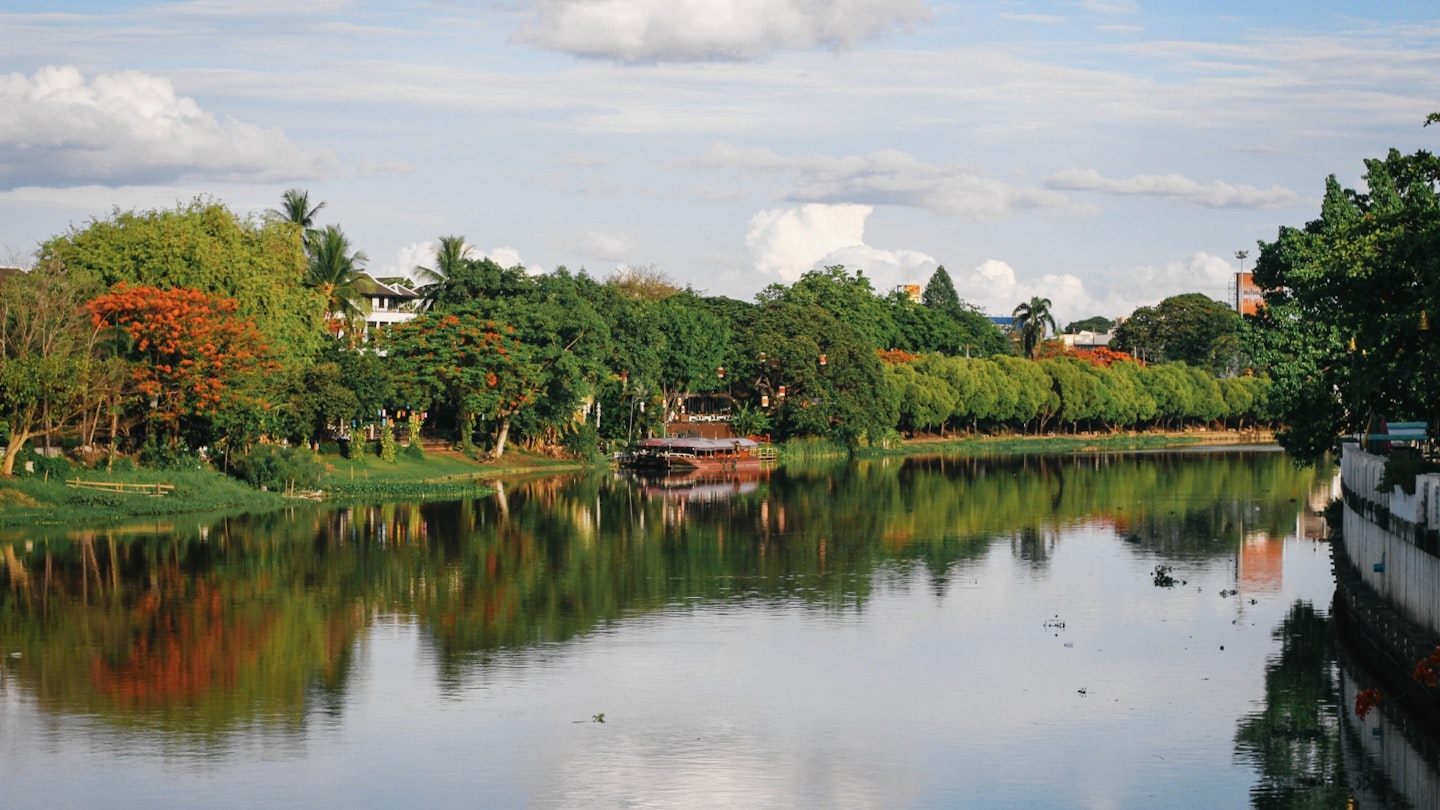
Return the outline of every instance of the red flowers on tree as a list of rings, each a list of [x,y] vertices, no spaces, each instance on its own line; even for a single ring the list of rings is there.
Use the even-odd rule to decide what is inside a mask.
[[[235,384],[245,376],[279,367],[268,358],[269,349],[253,322],[238,316],[236,300],[213,297],[192,288],[163,289],[121,282],[86,305],[97,328],[107,326],[124,331],[131,340],[129,357],[138,391],[151,405],[151,419],[175,431],[184,417],[215,415],[233,394]]]

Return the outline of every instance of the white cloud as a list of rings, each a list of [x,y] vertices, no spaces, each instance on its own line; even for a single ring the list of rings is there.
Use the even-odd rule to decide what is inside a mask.
[[[533,19],[513,36],[514,41],[581,56],[628,62],[741,61],[759,59],[777,51],[823,47],[842,49],[912,28],[915,24],[933,19],[933,13],[923,0],[534,0],[528,5]]]
[[[407,276],[416,279],[415,267],[424,267],[429,268],[434,267],[437,247],[437,242],[428,241],[409,243],[398,250],[393,261],[382,265],[372,265],[371,274],[382,277]]]
[[[44,67],[30,77],[16,72],[0,78],[0,148],[0,189],[29,185],[62,186],[92,184],[163,183],[188,178],[259,182],[286,182],[319,178],[336,170],[340,161],[329,151],[302,151],[280,129],[266,129],[240,121],[218,119],[190,98],[177,95],[168,79],[134,71],[100,75],[89,83],[75,67]]]
[[[1021,279],[1010,265],[1003,261],[990,259],[971,269],[947,270],[960,297],[990,315],[1009,315],[1018,304],[1037,296],[1050,299],[1052,303],[1051,312],[1059,323],[1084,317],[1095,304],[1093,296],[1082,279],[1072,274],[1045,274],[1032,279]]]
[[[545,270],[542,266],[525,263],[518,249],[506,245],[482,252],[484,256],[504,268],[523,267],[526,273],[530,275],[544,274]]]
[[[1212,208],[1272,209],[1293,206],[1303,201],[1295,191],[1274,184],[1266,189],[1217,181],[1205,186],[1180,174],[1152,175],[1138,175],[1124,179],[1106,178],[1094,169],[1069,169],[1051,175],[1044,181],[1047,188],[1071,191],[1090,191],[1125,196],[1150,196]]]
[[[417,267],[434,268],[438,243],[431,240],[409,243],[397,251],[393,261],[373,269],[373,275],[386,277],[395,276],[417,277],[413,269]],[[543,273],[545,269],[537,265],[526,265],[519,250],[508,246],[497,247],[489,250],[482,250],[466,242],[467,256],[472,259],[488,258],[502,267],[509,268],[523,266],[528,274],[533,275]]]
[[[924,163],[899,150],[881,150],[866,156],[836,158],[821,156],[788,158],[765,148],[741,147],[719,141],[685,166],[701,169],[726,169],[758,173],[791,174],[795,177],[786,198],[799,202],[884,204],[919,208],[939,215],[977,222],[992,222],[1027,212],[1072,216],[1088,216],[1097,212],[1093,206],[1078,205],[1057,192],[1017,185],[989,178],[971,168],[953,165],[939,166]]]
[[[759,211],[751,218],[746,237],[746,244],[754,257],[756,268],[763,273],[779,275],[786,281],[793,282],[827,256],[842,248],[864,246],[863,237],[865,221],[873,210],[872,206],[848,204],[834,205],[808,204],[796,208]]]

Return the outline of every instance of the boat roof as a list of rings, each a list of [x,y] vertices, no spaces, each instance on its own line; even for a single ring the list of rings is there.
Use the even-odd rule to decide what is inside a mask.
[[[652,438],[640,440],[639,447],[649,449],[710,450],[750,449],[758,447],[760,443],[748,438],[730,438],[724,439],[692,438]]]

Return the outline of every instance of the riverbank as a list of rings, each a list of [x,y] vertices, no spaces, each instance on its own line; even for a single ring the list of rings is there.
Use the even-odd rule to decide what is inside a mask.
[[[79,469],[66,477],[91,482],[133,485],[169,484],[175,488],[161,497],[147,492],[115,492],[73,487],[58,478],[19,477],[0,480],[0,526],[65,525],[145,516],[233,510],[268,511],[295,502],[281,493],[257,491],[216,470],[132,470],[120,472]],[[422,500],[486,494],[497,480],[529,474],[585,470],[584,464],[512,450],[499,460],[478,462],[452,450],[429,451],[420,459],[401,452],[393,463],[368,455],[352,459],[322,455],[326,468],[317,491],[299,494],[329,501],[349,502],[386,499]],[[1064,436],[929,436],[913,438],[896,448],[868,448],[861,454],[867,457],[938,455],[968,456],[1097,452],[1126,452],[1208,446],[1271,444],[1274,437],[1268,432],[1198,431],[1191,432]],[[788,448],[784,457],[794,459],[845,454],[840,447],[819,443]]]

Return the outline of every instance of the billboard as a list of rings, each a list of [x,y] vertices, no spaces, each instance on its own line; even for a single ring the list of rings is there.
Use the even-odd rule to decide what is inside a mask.
[[[1264,302],[1263,294],[1259,287],[1255,284],[1251,272],[1237,272],[1236,277],[1234,306],[1237,312],[1242,315],[1255,315]]]

